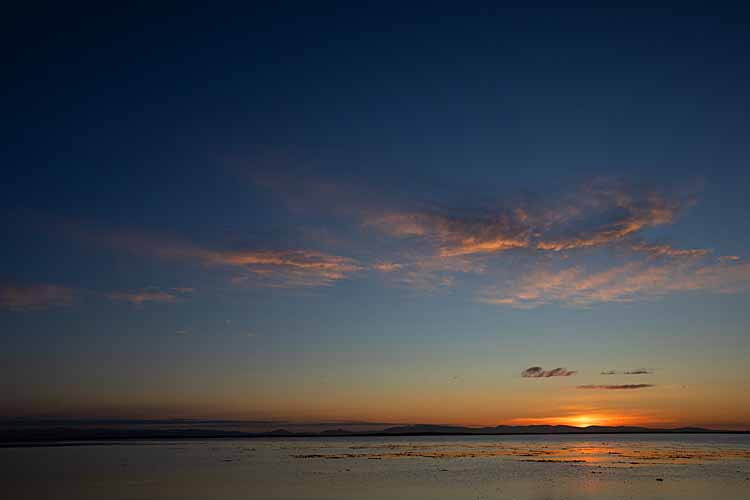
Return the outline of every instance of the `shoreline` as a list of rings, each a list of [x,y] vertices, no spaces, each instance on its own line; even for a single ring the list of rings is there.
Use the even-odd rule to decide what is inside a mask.
[[[588,436],[649,435],[673,436],[688,435],[750,435],[750,431],[728,430],[678,431],[661,430],[641,431],[523,432],[499,432],[493,433],[473,432],[426,432],[404,433],[361,433],[339,434],[301,433],[278,434],[270,433],[243,433],[233,434],[207,432],[203,434],[198,431],[187,431],[191,434],[156,431],[152,433],[131,433],[125,434],[108,431],[96,436],[86,436],[73,429],[67,436],[63,435],[22,439],[0,439],[0,448],[82,446],[95,445],[136,444],[135,441],[192,441],[215,440],[304,439],[379,438],[408,437],[454,437],[479,436],[484,437],[499,436],[503,437],[516,436]]]

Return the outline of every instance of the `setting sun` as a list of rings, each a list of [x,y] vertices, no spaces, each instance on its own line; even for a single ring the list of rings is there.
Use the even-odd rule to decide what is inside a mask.
[[[570,418],[570,423],[575,426],[580,427],[585,427],[593,425],[598,425],[599,421],[594,417],[585,415]]]
[[[563,425],[579,427],[600,426],[647,426],[659,423],[655,420],[650,420],[640,415],[611,414],[599,413],[583,413],[563,416],[536,418],[524,418],[511,420],[513,425]]]

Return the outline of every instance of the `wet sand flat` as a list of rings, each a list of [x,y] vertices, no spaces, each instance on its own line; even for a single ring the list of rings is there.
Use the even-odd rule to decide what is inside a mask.
[[[8,499],[101,499],[399,499],[629,499],[750,499],[750,436],[737,435],[683,436],[589,436],[497,436],[230,440],[130,442],[91,446],[40,447],[0,449],[0,484]]]

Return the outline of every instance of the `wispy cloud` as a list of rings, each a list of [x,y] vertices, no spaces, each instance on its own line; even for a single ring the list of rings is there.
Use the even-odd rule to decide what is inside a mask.
[[[349,277],[364,268],[353,259],[312,250],[298,249],[273,250],[245,249],[222,249],[199,245],[185,240],[154,234],[132,231],[100,231],[85,232],[87,237],[118,250],[170,260],[192,260],[208,266],[223,267],[235,270],[234,283],[252,282],[266,285],[287,287],[325,286]]]
[[[656,190],[603,179],[592,180],[567,195],[533,200],[499,200],[496,208],[473,209],[440,207],[431,202],[426,209],[413,197],[396,205],[375,193],[342,181],[273,174],[256,177],[256,183],[278,193],[292,209],[301,203],[305,211],[318,209],[360,220],[363,226],[396,238],[426,241],[436,246],[436,254],[443,257],[496,254],[511,250],[524,249],[559,252],[612,245],[635,237],[646,229],[674,223],[694,201],[692,194],[660,192]],[[674,249],[669,246],[634,242],[632,250],[662,256],[699,256],[709,252],[704,249]]]
[[[704,257],[711,251],[707,249],[678,249],[668,245],[654,245],[640,242],[632,245],[631,250],[638,252],[644,252],[654,256],[681,257]]]
[[[642,369],[624,370],[625,371],[617,370],[605,370],[600,373],[602,375],[637,375],[652,374],[655,372],[650,369],[646,369],[640,368]]]
[[[725,256],[721,256],[720,255],[719,260],[723,262],[738,262],[742,259],[738,256],[731,255],[727,255]]]
[[[445,257],[498,252],[516,248],[528,248],[530,243],[530,229],[511,214],[502,214],[472,218],[460,217],[434,213],[403,213],[393,212],[373,217],[366,221],[366,225],[374,227],[388,234],[398,237],[419,237],[431,240],[439,246],[439,255]]]
[[[135,305],[139,305],[150,302],[155,303],[174,303],[195,291],[191,288],[174,288],[166,291],[158,289],[146,289],[135,291],[118,291],[107,294],[108,298],[114,301],[123,302],[127,302]]]
[[[632,390],[655,387],[655,385],[649,384],[621,384],[619,385],[581,385],[577,386],[578,389],[595,390]]]
[[[295,248],[232,247],[134,231],[83,231],[88,238],[121,251],[175,261],[189,261],[226,273],[230,283],[296,288],[330,286],[349,278],[378,276],[385,282],[427,292],[465,285],[478,286],[478,297],[483,302],[520,308],[531,308],[550,303],[581,307],[603,302],[627,302],[689,291],[724,293],[746,290],[750,281],[750,269],[737,256],[711,257],[709,248],[682,248],[643,240],[647,229],[674,223],[694,201],[685,196],[603,181],[591,182],[566,196],[544,199],[498,202],[496,209],[443,208],[413,200],[390,203],[375,193],[334,182],[301,182],[292,177],[272,177],[257,182],[282,194],[291,208],[298,201],[303,212],[318,209],[348,222],[335,229],[337,238],[350,228],[356,236],[328,239],[327,245],[304,243]],[[595,254],[593,249],[614,250],[603,259],[575,260]],[[349,246],[345,251],[335,243],[345,240]],[[363,249],[363,241],[377,243]]]
[[[404,252],[401,256],[401,262],[376,263],[371,267],[383,275],[389,283],[414,289],[423,292],[433,292],[454,286],[457,275],[474,274],[481,274],[485,272],[487,267],[484,262],[466,257],[454,257],[448,258],[432,254],[424,255],[417,252]]]
[[[398,270],[402,268],[403,264],[396,263],[392,262],[378,262],[374,264],[373,263],[372,268],[380,272],[387,273],[393,272]]]
[[[282,251],[261,251],[225,252],[219,253],[208,261],[229,266],[240,266],[258,276],[269,278],[268,283],[283,286],[325,286],[347,278],[351,275],[363,269],[354,259],[320,252],[305,250],[286,250]]]
[[[494,211],[490,210],[469,216],[443,211],[395,211],[368,215],[365,225],[399,238],[423,238],[437,243],[439,255],[446,257],[496,253],[516,249],[534,249],[554,252],[604,246],[622,241],[650,227],[673,223],[690,201],[673,199],[653,191],[638,190],[599,182],[587,185],[574,195],[547,206],[517,206]],[[632,249],[659,255],[692,256],[704,255],[707,250],[679,250],[663,245],[649,245],[640,242]]]
[[[538,378],[561,377],[566,377],[575,375],[578,372],[569,370],[563,367],[560,367],[549,370],[545,370],[539,366],[532,366],[522,371],[521,376],[525,378]]]
[[[521,277],[514,283],[503,289],[488,289],[480,296],[483,302],[522,308],[531,308],[550,303],[558,303],[570,306],[587,306],[600,302],[628,302],[664,296],[670,293],[697,291],[716,293],[728,293],[746,290],[750,287],[750,266],[741,263],[713,262],[696,262],[691,259],[662,262],[629,262],[602,271],[588,272],[580,265],[557,270],[537,269]]]
[[[11,284],[0,284],[0,308],[15,310],[24,310],[41,309],[56,306],[67,306],[72,304],[74,300],[75,292],[72,288],[51,284],[33,284],[29,285]]]
[[[301,184],[297,178],[281,182],[277,177],[274,182],[264,184],[296,201],[304,200],[305,211],[319,207],[330,213],[359,220],[363,228],[394,239],[402,246],[397,255],[379,255],[369,267],[385,275],[390,282],[427,292],[454,286],[467,274],[491,274],[498,264],[497,256],[509,253],[537,260],[531,271],[516,279],[514,285],[482,290],[481,301],[521,308],[536,307],[549,301],[584,307],[599,302],[623,302],[689,290],[729,291],[728,282],[738,283],[718,266],[699,262],[710,254],[710,250],[703,248],[680,249],[666,244],[643,241],[643,232],[648,229],[675,223],[694,202],[693,194],[661,191],[599,178],[566,195],[540,199],[499,200],[494,208],[442,207],[433,203],[422,205],[415,199],[393,205],[371,192],[369,196],[361,196],[363,190],[345,183],[307,179]],[[617,248],[616,256],[625,261],[602,270],[590,271],[579,265],[557,270],[548,267],[548,258],[556,255],[565,260],[579,251],[597,248]],[[671,258],[677,262],[664,263]]]
[[[263,278],[265,283],[271,286],[288,287],[326,286],[350,277],[351,275],[365,269],[353,259],[309,250],[285,250],[281,251],[255,251],[219,252],[207,262],[228,266],[242,267],[247,273],[237,278],[245,280],[252,276]]]
[[[620,188],[590,188],[583,193],[580,201],[576,203],[567,211],[571,214],[567,222],[575,222],[584,226],[593,221],[600,220],[604,221],[590,230],[577,231],[572,236],[548,237],[537,243],[539,249],[557,251],[601,246],[620,241],[645,229],[674,222],[685,205],[680,200],[668,199],[658,193],[630,191]]]

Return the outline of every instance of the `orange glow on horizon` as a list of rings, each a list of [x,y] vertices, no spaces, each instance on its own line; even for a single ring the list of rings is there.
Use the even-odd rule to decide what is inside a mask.
[[[664,423],[651,420],[638,415],[617,415],[597,413],[584,413],[566,416],[535,418],[521,418],[512,420],[514,425],[565,425],[584,428],[591,426],[655,426]]]

